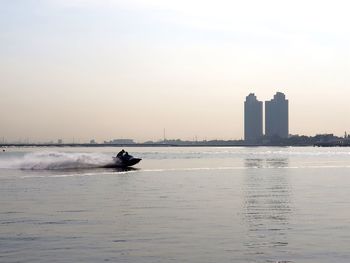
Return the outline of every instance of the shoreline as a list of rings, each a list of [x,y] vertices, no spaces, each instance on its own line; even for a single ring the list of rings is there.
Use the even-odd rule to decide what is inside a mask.
[[[86,143],[79,144],[75,143],[69,144],[28,144],[10,143],[8,144],[0,144],[0,147],[4,148],[13,147],[63,147],[61,148],[70,147],[86,147],[90,148],[109,147],[317,147],[347,147],[345,146],[339,146],[313,145],[309,144],[301,145],[292,145],[272,144],[268,144],[264,145],[260,144],[183,144],[179,145],[173,144],[136,144],[138,143],[132,144],[92,144]]]

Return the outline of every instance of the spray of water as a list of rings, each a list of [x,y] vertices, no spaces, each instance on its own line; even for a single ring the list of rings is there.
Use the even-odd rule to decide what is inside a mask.
[[[1,160],[0,164],[0,168],[5,169],[13,169],[36,170],[50,170],[73,169],[96,168],[104,166],[110,164],[112,160],[111,156],[97,153],[75,153],[53,152],[37,152],[35,153],[29,153],[23,156],[10,158],[5,160]]]

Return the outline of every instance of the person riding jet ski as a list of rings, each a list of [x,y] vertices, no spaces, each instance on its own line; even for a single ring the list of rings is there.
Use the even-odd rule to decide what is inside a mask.
[[[118,156],[114,157],[113,156],[114,164],[117,167],[125,167],[132,166],[136,164],[142,160],[141,158],[136,158],[130,155],[123,149],[116,155]]]
[[[124,155],[125,151],[123,148],[117,155],[116,157],[122,157]]]

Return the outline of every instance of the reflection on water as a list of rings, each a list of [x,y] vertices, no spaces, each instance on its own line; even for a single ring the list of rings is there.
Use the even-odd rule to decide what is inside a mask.
[[[247,158],[249,159],[245,159],[245,167],[250,168],[262,168],[264,164],[264,159],[254,158]]]
[[[288,169],[280,169],[288,166],[288,159],[284,158],[278,159],[246,159],[245,164],[247,168],[266,167],[274,169],[267,169],[263,172],[259,169],[246,169],[243,183],[244,197],[244,204],[243,219],[247,227],[247,238],[245,245],[248,249],[248,254],[254,255],[258,255],[267,260],[273,260],[274,263],[277,260],[286,260],[283,253],[288,245],[288,239],[287,234],[290,228],[289,221],[292,212],[291,203],[291,190],[288,178]],[[269,258],[273,253],[274,257],[280,253],[282,258]]]
[[[266,159],[266,165],[267,163],[268,167],[277,168],[281,168],[288,167],[289,165],[289,160],[286,158],[271,158],[273,159],[269,158],[271,159]]]
[[[244,160],[244,163],[245,167],[250,168],[284,168],[289,166],[289,162],[288,158],[266,158],[268,159],[260,158],[248,158]]]

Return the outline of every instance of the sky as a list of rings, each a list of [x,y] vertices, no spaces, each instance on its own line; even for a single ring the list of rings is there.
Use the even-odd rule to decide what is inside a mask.
[[[99,142],[116,138],[132,138],[139,142],[162,139],[164,128],[168,139],[239,139],[243,137],[243,103],[248,93],[255,93],[260,101],[270,100],[277,91],[284,92],[289,100],[290,133],[310,135],[329,133],[341,135],[350,130],[350,26],[350,2],[337,0],[329,1],[304,0],[282,1],[278,0],[214,1],[180,0],[174,1],[154,0],[0,0],[0,140],[46,141],[62,139],[66,142],[75,141],[83,142],[93,139]]]

